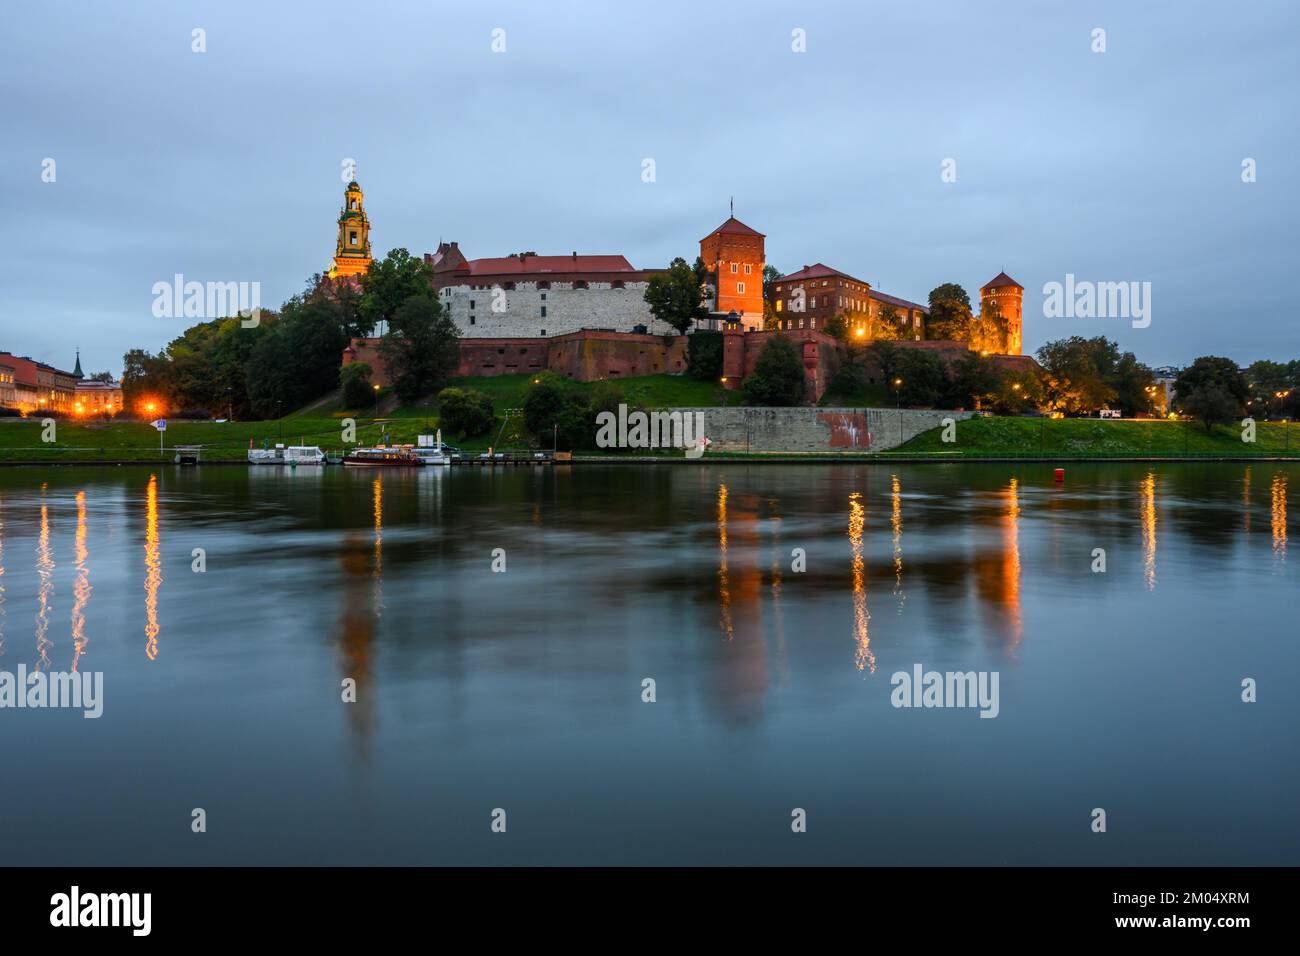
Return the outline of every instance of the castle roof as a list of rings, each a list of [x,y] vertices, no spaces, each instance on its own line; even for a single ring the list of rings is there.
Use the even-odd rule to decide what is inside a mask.
[[[764,237],[764,235],[736,219],[733,214],[718,227],[709,234],[725,234]]]
[[[1009,276],[1003,271],[981,288],[981,291],[991,289],[1005,287],[1013,287],[1022,289],[1025,288]]]
[[[789,282],[797,282],[810,279],[836,276],[860,283],[865,286],[867,282],[821,263],[817,263],[811,266],[806,265],[799,271],[783,276],[775,282],[779,285]]]
[[[874,289],[870,289],[868,293],[868,298],[872,299],[900,308],[912,310],[918,310],[924,314],[928,315],[930,310],[927,306],[880,292]]]

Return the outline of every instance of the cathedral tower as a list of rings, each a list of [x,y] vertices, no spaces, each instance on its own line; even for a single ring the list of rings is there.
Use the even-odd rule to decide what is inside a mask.
[[[365,275],[372,261],[369,233],[370,224],[364,210],[364,196],[358,183],[354,180],[347,185],[344,206],[338,220],[338,234],[333,267],[329,273],[330,277]]]

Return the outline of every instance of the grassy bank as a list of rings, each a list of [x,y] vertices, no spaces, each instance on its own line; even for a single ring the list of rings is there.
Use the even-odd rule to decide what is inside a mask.
[[[1229,457],[1270,456],[1300,453],[1300,425],[1288,426],[1283,423],[1257,423],[1255,443],[1243,443],[1241,426],[1218,426],[1209,432],[1199,423],[1158,420],[1108,421],[1085,419],[980,418],[956,422],[956,442],[944,443],[940,428],[918,436],[897,450],[898,455],[942,455],[959,458],[986,457],[1049,457],[1072,458],[1109,457]]]
[[[308,414],[290,415],[281,421],[224,423],[171,421],[163,439],[167,450],[160,456],[157,433],[150,424],[133,422],[93,423],[58,422],[54,443],[43,443],[41,421],[0,419],[0,462],[171,461],[174,445],[201,444],[205,461],[245,461],[247,449],[277,443],[318,445],[330,452],[343,452],[343,419],[354,418],[358,443],[373,444],[384,440],[414,443],[418,434],[438,428],[437,407],[401,408],[384,415],[315,408]],[[1175,457],[1266,457],[1284,455],[1300,457],[1300,425],[1258,423],[1255,443],[1242,443],[1240,426],[1220,426],[1208,432],[1200,424],[1162,421],[1105,421],[1082,419],[977,418],[956,423],[956,442],[943,442],[940,428],[922,434],[897,450],[878,453],[840,453],[799,457],[939,458],[958,459],[1037,457],[1060,459]],[[627,381],[640,386],[641,392],[628,388],[629,403],[655,407],[706,404],[711,386],[667,376]],[[456,443],[469,452],[481,450],[498,441],[505,409],[520,407],[528,376],[504,376],[499,379],[476,379],[475,384],[492,383],[499,417],[490,434]],[[527,444],[518,414],[506,426],[500,444],[503,449]],[[645,450],[582,452],[611,460],[646,456]],[[772,455],[738,455],[712,451],[709,459],[731,458],[768,459]],[[657,457],[681,457],[681,451],[664,450]]]

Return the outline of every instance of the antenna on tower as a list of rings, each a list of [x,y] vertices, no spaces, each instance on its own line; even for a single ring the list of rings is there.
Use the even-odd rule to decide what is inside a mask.
[[[734,217],[734,196],[730,198],[730,214],[733,219]]]

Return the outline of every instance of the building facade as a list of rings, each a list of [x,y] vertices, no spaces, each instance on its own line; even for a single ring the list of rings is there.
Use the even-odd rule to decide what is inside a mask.
[[[545,338],[584,330],[670,334],[673,328],[655,319],[644,298],[647,283],[656,270],[637,270],[622,255],[539,255],[529,252],[500,258],[466,259],[456,242],[441,242],[437,252],[423,257],[432,270],[438,295],[463,338]]]
[[[971,349],[1011,355],[1020,355],[1022,351],[1023,299],[1024,287],[1002,271],[980,289],[981,317],[996,312],[1005,323],[1005,336],[1002,341],[972,339]]]
[[[891,306],[896,310],[902,337],[918,341],[924,338],[925,322],[929,310],[925,306],[876,291],[865,281],[819,262],[782,278],[774,283],[774,306],[779,331],[825,329],[827,322],[836,315],[844,315],[852,333],[856,338],[873,339],[880,336],[876,321],[884,307]]]
[[[0,396],[12,394],[12,398],[6,405],[20,410],[25,415],[45,413],[72,414],[75,410],[75,390],[77,380],[73,372],[64,371],[25,356],[18,356],[5,352],[0,352],[0,365],[9,370],[9,374],[12,378],[12,390],[0,384]]]
[[[727,324],[737,324],[745,331],[762,330],[764,321],[763,272],[765,265],[765,236],[732,216],[700,241],[700,256],[707,271],[705,283],[705,306],[710,313],[709,318],[699,323],[699,327],[717,329]]]

